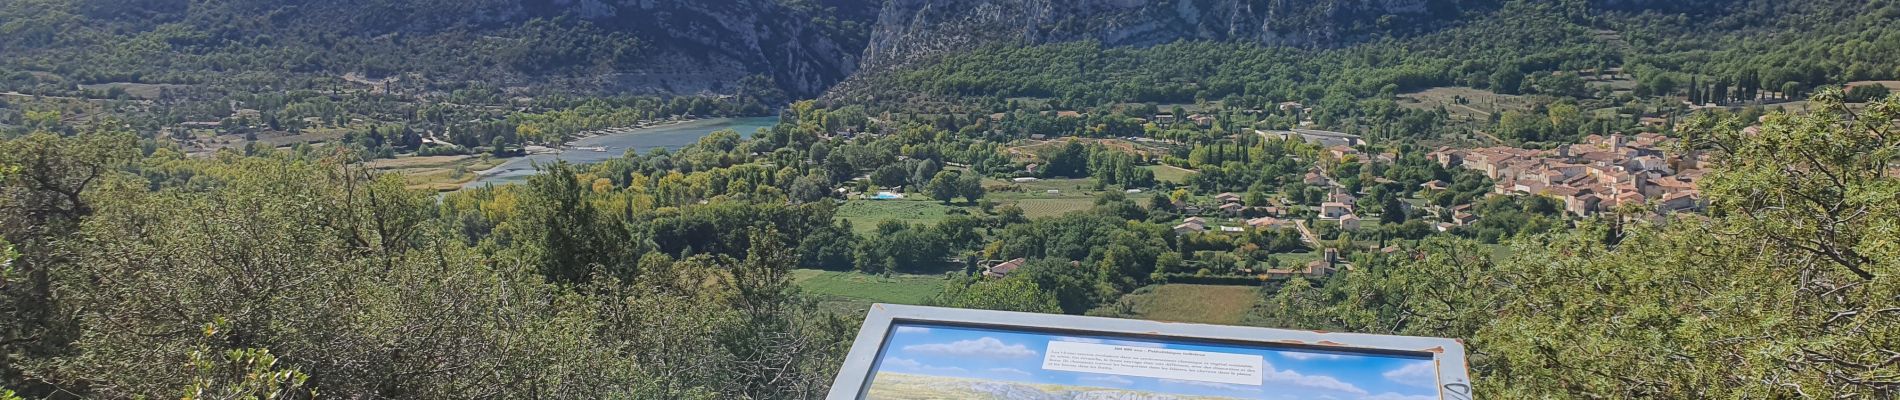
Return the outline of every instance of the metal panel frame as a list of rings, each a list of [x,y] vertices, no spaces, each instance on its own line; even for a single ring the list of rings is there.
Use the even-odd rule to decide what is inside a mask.
[[[1308,350],[1403,355],[1430,357],[1436,366],[1440,399],[1473,399],[1464,345],[1456,339],[1347,333],[1230,326],[1063,315],[882,304],[873,304],[846,359],[834,381],[828,399],[837,400],[860,399],[867,392],[873,369],[894,324],[905,323],[960,326],[1052,334],[1087,334],[1138,339],[1188,341]]]

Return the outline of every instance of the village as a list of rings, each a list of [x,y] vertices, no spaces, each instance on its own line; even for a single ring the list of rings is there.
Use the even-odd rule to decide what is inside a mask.
[[[1694,151],[1678,154],[1671,151],[1675,141],[1658,133],[1588,135],[1580,143],[1559,145],[1547,150],[1499,146],[1468,149],[1440,147],[1425,154],[1426,158],[1444,168],[1471,171],[1492,182],[1488,196],[1540,196],[1558,201],[1569,218],[1586,218],[1609,213],[1638,213],[1658,218],[1671,213],[1702,211],[1707,205],[1696,185],[1709,161],[1708,154]],[[1253,232],[1297,232],[1302,243],[1324,255],[1317,260],[1291,267],[1235,271],[1253,274],[1263,280],[1282,280],[1295,276],[1321,278],[1352,266],[1340,257],[1341,242],[1327,240],[1314,230],[1357,232],[1379,224],[1381,210],[1359,211],[1358,199],[1368,193],[1348,191],[1326,167],[1348,161],[1393,164],[1401,155],[1389,150],[1368,156],[1359,149],[1368,147],[1358,137],[1325,131],[1262,131],[1261,135],[1328,145],[1320,154],[1330,162],[1317,163],[1300,181],[1328,192],[1316,206],[1295,204],[1282,196],[1270,199],[1267,205],[1250,205],[1241,194],[1226,192],[1211,196],[1212,203],[1177,202],[1174,207],[1186,216],[1171,228],[1180,236],[1209,234],[1244,235]],[[1424,201],[1405,201],[1403,211],[1429,221],[1437,233],[1475,224],[1480,218],[1469,203],[1444,208]],[[1449,189],[1450,182],[1434,180],[1418,185],[1417,197]],[[1400,250],[1397,246],[1348,244],[1371,251],[1388,253]],[[995,277],[1006,274],[1008,263],[1001,263]]]
[[[1494,192],[1501,195],[1520,194],[1546,195],[1562,200],[1566,211],[1579,218],[1615,210],[1624,205],[1654,204],[1656,213],[1667,213],[1701,210],[1705,203],[1696,185],[1708,161],[1707,154],[1693,151],[1682,154],[1668,154],[1664,151],[1671,143],[1671,139],[1652,133],[1642,133],[1631,136],[1618,133],[1607,136],[1590,135],[1581,143],[1544,151],[1505,147],[1492,147],[1466,150],[1442,148],[1429,154],[1431,158],[1447,167],[1459,167],[1480,171],[1496,182]]]

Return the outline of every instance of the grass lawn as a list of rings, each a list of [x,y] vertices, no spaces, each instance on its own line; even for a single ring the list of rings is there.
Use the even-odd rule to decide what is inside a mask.
[[[872,303],[908,304],[913,305],[922,303],[942,290],[945,278],[940,275],[916,275],[896,274],[888,277],[849,272],[800,269],[793,271],[793,280],[804,292],[819,297],[822,308],[847,313],[860,313]]]
[[[1090,179],[1045,179],[1036,181],[1021,183],[1006,183],[1023,188],[1021,191],[993,192],[987,197],[999,205],[1013,204],[1024,209],[1026,217],[1033,218],[1059,216],[1070,212],[1085,210],[1093,207],[1095,199],[1107,191],[1116,190],[1113,186],[1103,191],[1093,190],[1094,182]],[[1146,197],[1153,195],[1148,192],[1137,194],[1131,194],[1126,197],[1139,203],[1145,203]],[[1047,193],[1055,189],[1058,193]]]
[[[1291,268],[1301,266],[1314,261],[1320,261],[1323,257],[1323,253],[1316,251],[1310,252],[1288,253],[1276,253],[1269,256],[1275,260],[1284,268]]]
[[[1198,172],[1167,165],[1155,165],[1151,166],[1144,166],[1143,168],[1153,171],[1156,179],[1160,181],[1170,182],[1178,184],[1186,183],[1188,178]]]
[[[854,231],[861,234],[874,231],[877,224],[886,220],[898,220],[913,224],[934,224],[948,217],[950,209],[963,208],[960,200],[956,205],[947,206],[935,200],[920,200],[906,199],[884,200],[853,199],[846,202],[837,209],[836,218],[851,221]],[[979,211],[972,208],[966,208],[974,213]]]
[[[1033,219],[1058,216],[1075,211],[1087,210],[1093,206],[1093,196],[1077,196],[1070,198],[1029,198],[1017,200],[1013,203],[1023,209],[1025,216]]]
[[[1165,284],[1141,289],[1126,296],[1125,300],[1133,303],[1137,318],[1163,321],[1239,325],[1260,299],[1260,288],[1256,286],[1198,285],[1186,284]]]
[[[1074,179],[1052,178],[1020,183],[1009,182],[1010,184],[1022,187],[1023,191],[1019,193],[1015,192],[1003,192],[991,193],[994,195],[1007,197],[1013,195],[1045,196],[1047,190],[1057,190],[1064,194],[1076,194],[1086,190],[1091,190],[1094,185],[1093,179]]]

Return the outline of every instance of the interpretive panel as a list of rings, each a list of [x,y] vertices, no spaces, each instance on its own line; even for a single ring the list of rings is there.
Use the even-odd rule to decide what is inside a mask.
[[[1135,376],[1167,379],[1250,385],[1261,381],[1264,357],[1258,355],[1169,349],[1156,347],[1100,344],[1074,341],[1050,341],[1041,368],[1049,370]]]
[[[1174,340],[1097,335],[1054,334],[991,328],[903,322],[894,324],[876,361],[864,398],[875,399],[1165,399],[1439,399],[1436,368],[1430,356],[1340,352]]]

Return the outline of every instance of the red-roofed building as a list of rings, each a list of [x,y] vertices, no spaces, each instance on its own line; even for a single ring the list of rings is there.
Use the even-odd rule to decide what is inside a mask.
[[[993,278],[1001,278],[1006,276],[1010,273],[1026,264],[1026,258],[1017,258],[997,264],[985,268],[983,276]]]

